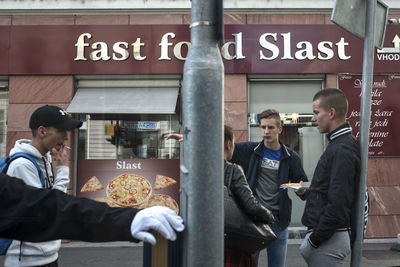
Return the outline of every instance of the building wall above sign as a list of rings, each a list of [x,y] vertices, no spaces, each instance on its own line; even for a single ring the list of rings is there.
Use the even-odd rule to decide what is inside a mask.
[[[102,10],[122,12],[126,12],[129,10],[150,9],[154,10],[171,9],[190,9],[190,1],[184,0],[154,0],[150,1],[144,0],[138,0],[134,1],[128,0],[119,0],[111,1],[105,0],[87,1],[65,0],[61,1],[47,0],[36,1],[28,0],[21,0],[17,1],[13,0],[3,0],[0,10],[12,11],[13,10],[26,10],[32,12],[36,10],[65,10],[78,11],[80,10],[96,12],[100,12]],[[332,9],[334,5],[334,0],[318,0],[318,5],[315,5],[315,2],[307,0],[271,0],[267,1],[253,0],[249,0],[245,1],[241,0],[224,0],[224,8],[230,10],[247,9],[278,9],[280,10],[285,9],[289,10],[298,9],[310,9],[314,10],[319,9]],[[391,9],[400,8],[400,4],[398,0],[386,0],[384,1]]]

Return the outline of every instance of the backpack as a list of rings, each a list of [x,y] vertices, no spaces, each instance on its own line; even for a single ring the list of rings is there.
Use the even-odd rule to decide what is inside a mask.
[[[11,162],[16,159],[20,157],[26,158],[27,159],[31,161],[35,166],[38,171],[42,188],[45,188],[44,174],[43,173],[36,161],[33,157],[27,154],[23,153],[17,153],[10,157],[5,157],[1,158],[0,163],[0,172],[5,173],[7,173],[7,171]],[[11,243],[12,243],[12,239],[0,238],[0,256],[1,256],[5,255]]]

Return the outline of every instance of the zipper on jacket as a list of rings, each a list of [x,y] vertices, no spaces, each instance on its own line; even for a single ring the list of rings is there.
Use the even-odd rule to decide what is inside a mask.
[[[53,176],[50,176],[48,170],[47,166],[47,162],[45,158],[46,157],[42,157],[43,162],[44,164],[46,175],[45,179],[46,183],[46,188],[51,188],[54,182],[54,180]],[[52,168],[52,163],[50,163],[50,168]]]
[[[19,257],[19,261],[21,261],[22,257],[22,241],[20,241],[20,248]]]

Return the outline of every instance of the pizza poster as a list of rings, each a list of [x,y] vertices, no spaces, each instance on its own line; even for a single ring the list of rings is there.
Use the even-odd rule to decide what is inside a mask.
[[[373,157],[400,156],[400,125],[399,121],[400,113],[400,74],[386,74],[384,75],[374,75],[371,96],[371,114],[370,123],[369,146],[369,156]],[[339,77],[339,88],[341,88],[348,99],[349,105],[349,109],[347,115],[347,119],[352,127],[354,135],[359,139],[360,133],[360,110],[362,83],[362,75],[342,74]]]
[[[113,207],[126,207],[145,208],[153,206],[167,206],[179,214],[179,194],[180,180],[179,159],[114,159],[106,160],[95,159],[91,160],[78,160],[77,173],[77,196],[93,199],[97,201],[104,202]]]

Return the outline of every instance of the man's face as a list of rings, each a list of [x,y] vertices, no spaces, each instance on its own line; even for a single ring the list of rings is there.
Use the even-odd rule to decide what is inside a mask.
[[[264,141],[264,144],[268,147],[270,147],[279,143],[279,135],[282,131],[282,127],[277,125],[277,121],[273,118],[263,118],[265,119],[261,119],[259,128],[260,130],[261,135]]]
[[[313,114],[312,121],[315,122],[320,133],[328,133],[330,132],[331,122],[330,117],[331,115],[329,110],[325,110],[324,108],[320,107],[320,100],[318,99],[313,102]]]
[[[58,129],[54,127],[45,127],[45,131],[46,133],[44,138],[43,141],[46,148],[49,152],[52,148],[54,148],[58,151],[63,147],[65,143],[68,139],[67,131]]]

